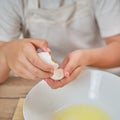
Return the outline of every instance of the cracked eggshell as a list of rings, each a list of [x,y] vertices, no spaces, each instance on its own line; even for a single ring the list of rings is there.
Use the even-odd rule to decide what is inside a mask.
[[[63,69],[59,69],[59,67],[58,69],[59,65],[53,61],[52,60],[51,55],[47,52],[42,52],[38,53],[38,54],[42,60],[49,64],[51,64],[54,68],[54,72],[52,77],[50,78],[54,80],[59,80],[63,78],[64,78],[64,76]]]
[[[52,75],[51,79],[56,80],[60,80],[64,78],[64,74],[63,69],[59,68],[61,69],[55,69],[54,72],[53,77]]]
[[[41,59],[49,64],[51,64],[52,60],[51,55],[47,52],[42,52],[38,53],[38,54]]]

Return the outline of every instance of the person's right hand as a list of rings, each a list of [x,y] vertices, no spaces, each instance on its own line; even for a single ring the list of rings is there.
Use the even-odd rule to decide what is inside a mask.
[[[36,51],[38,49],[42,49],[40,50],[50,52],[50,48],[49,50],[47,41],[38,39],[22,39],[20,40],[14,40],[6,43],[1,47],[2,53],[3,53],[7,63],[10,69],[16,74],[21,77],[28,79],[36,80],[39,79],[49,78],[52,74],[54,68],[53,67],[53,66],[48,64],[41,60]]]

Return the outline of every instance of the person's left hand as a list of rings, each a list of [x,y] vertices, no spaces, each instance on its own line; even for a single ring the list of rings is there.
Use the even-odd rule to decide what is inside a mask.
[[[56,81],[51,79],[45,79],[45,80],[51,88],[55,89],[61,87],[62,87],[72,81],[75,80],[80,73],[83,68],[87,65],[88,65],[88,61],[89,62],[85,53],[84,54],[84,50],[77,50],[75,51],[74,51],[67,55],[60,66],[60,68],[63,68],[64,69],[64,73],[65,77],[61,80]]]

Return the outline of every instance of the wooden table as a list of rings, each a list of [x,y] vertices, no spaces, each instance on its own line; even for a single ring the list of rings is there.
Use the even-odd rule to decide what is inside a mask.
[[[1,84],[0,85],[0,120],[12,120],[17,104],[19,99],[21,98],[25,98],[27,93],[28,93],[31,88],[39,82],[39,81],[26,80],[18,77],[9,77],[7,81],[5,83]]]

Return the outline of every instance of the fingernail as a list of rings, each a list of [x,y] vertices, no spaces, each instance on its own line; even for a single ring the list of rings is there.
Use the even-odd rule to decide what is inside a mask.
[[[65,77],[69,77],[70,73],[69,75],[69,72],[65,72]]]

